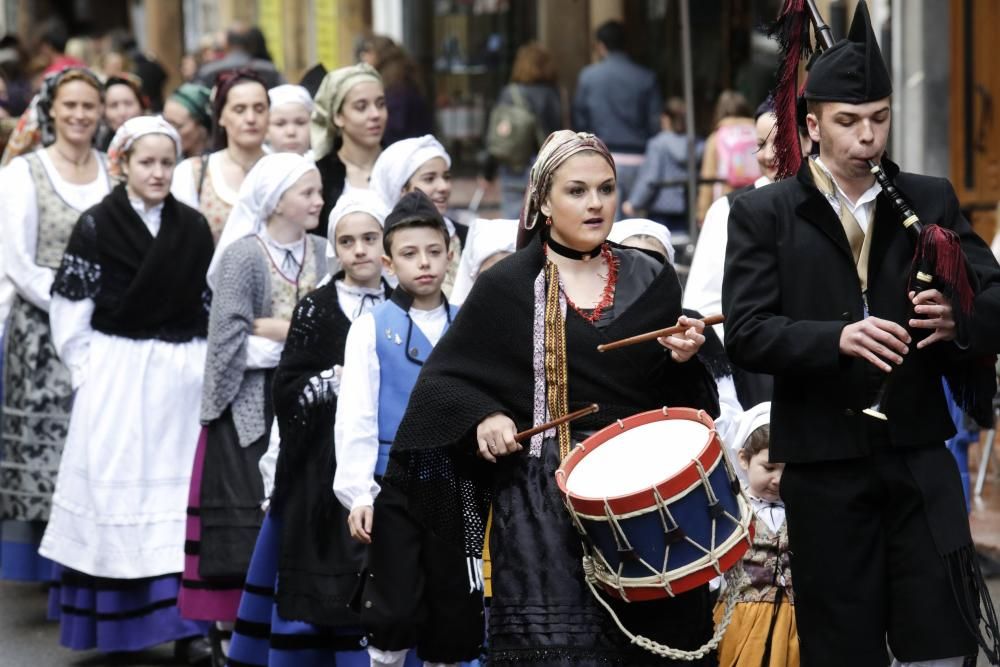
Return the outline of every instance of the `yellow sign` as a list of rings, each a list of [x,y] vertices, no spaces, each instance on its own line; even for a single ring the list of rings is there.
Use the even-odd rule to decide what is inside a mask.
[[[284,70],[285,59],[284,46],[284,21],[282,4],[280,0],[258,0],[258,24],[266,39],[268,48],[274,62],[275,67],[280,71]]]
[[[327,70],[333,70],[340,66],[339,6],[339,0],[314,0],[314,28],[316,51],[316,60],[324,65]]]

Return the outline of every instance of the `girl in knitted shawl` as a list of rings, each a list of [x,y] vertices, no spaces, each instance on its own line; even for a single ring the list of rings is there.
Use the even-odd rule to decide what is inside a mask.
[[[717,416],[718,402],[713,379],[696,355],[704,340],[702,323],[681,316],[679,282],[671,265],[650,254],[607,242],[617,202],[615,164],[603,142],[589,134],[558,131],[545,142],[531,171],[518,251],[479,277],[453,324],[423,368],[392,446],[390,462],[374,512],[378,526],[379,501],[390,487],[406,495],[408,509],[434,534],[479,558],[491,505],[492,603],[487,627],[490,665],[671,664],[631,644],[587,590],[582,569],[580,541],[560,498],[553,474],[575,440],[620,418],[666,405],[695,407]],[[707,585],[667,600],[612,605],[628,629],[680,649],[695,650],[713,634]],[[513,441],[514,433],[596,402],[601,411],[568,427],[541,434],[522,446]],[[687,327],[685,334],[601,354],[596,345],[679,322]],[[706,658],[683,664],[708,664]]]
[[[251,561],[230,653],[231,663],[250,666],[285,665],[328,665],[369,662],[359,629],[360,620],[349,606],[363,566],[365,548],[349,536],[346,511],[333,496],[332,482],[336,469],[334,450],[334,422],[347,334],[352,322],[388,298],[389,286],[381,277],[382,227],[386,213],[380,200],[369,191],[359,190],[340,198],[329,219],[327,256],[336,260],[342,268],[296,306],[281,359],[274,378],[274,410],[281,437],[274,491]]]
[[[189,516],[183,590],[180,599],[182,613],[189,618],[231,624],[235,618],[246,571],[263,516],[261,505],[270,491],[257,466],[272,440],[271,380],[281,354],[295,304],[314,289],[326,272],[325,241],[306,232],[317,227],[322,201],[319,174],[311,160],[295,154],[281,153],[262,157],[241,186],[239,200],[230,215],[208,271],[207,282],[213,293],[208,334],[208,350],[201,407],[202,431],[195,459],[189,497]]]

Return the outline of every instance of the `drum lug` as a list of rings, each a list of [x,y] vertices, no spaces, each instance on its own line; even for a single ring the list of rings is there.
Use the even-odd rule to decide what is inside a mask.
[[[620,548],[616,551],[618,552],[619,560],[623,562],[626,561],[630,562],[634,562],[638,560],[638,557],[635,552],[633,548]]]
[[[686,535],[682,527],[676,526],[665,531],[665,539],[668,545],[672,545],[683,541],[686,539]]]
[[[709,502],[708,507],[709,515],[715,520],[722,518],[725,514],[726,510],[717,499],[713,502]]]

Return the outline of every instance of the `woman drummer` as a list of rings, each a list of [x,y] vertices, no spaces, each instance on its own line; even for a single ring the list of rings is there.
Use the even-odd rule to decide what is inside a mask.
[[[557,490],[554,474],[575,440],[620,418],[666,405],[695,407],[717,415],[718,403],[712,377],[695,356],[704,340],[702,322],[681,316],[681,290],[672,265],[644,252],[607,242],[617,202],[615,164],[605,145],[596,136],[563,130],[550,134],[531,171],[517,253],[479,277],[454,324],[424,367],[395,440],[381,500],[388,487],[406,495],[414,520],[473,556],[480,554],[488,511],[492,504],[492,527],[489,537],[493,575],[488,641],[490,664],[504,665],[670,664],[633,646],[587,589],[582,570],[580,541]],[[706,586],[669,600],[611,605],[629,631],[689,651],[703,645],[712,633],[711,607]],[[656,329],[675,322],[690,327],[681,335],[602,354],[595,347],[603,342]],[[600,404],[600,413],[554,430],[518,445],[513,434],[592,403]],[[430,615],[450,606],[440,592],[448,589],[429,572],[408,572],[425,592],[422,609]]]

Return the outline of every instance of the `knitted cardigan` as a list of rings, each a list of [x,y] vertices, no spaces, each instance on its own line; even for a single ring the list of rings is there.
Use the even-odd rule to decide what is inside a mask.
[[[265,409],[265,369],[246,369],[248,339],[255,319],[272,316],[271,278],[266,258],[256,237],[249,236],[235,242],[226,250],[221,259],[210,313],[207,342],[208,346],[201,409],[201,420],[204,425],[218,418],[230,406],[240,444],[246,447],[266,433]],[[317,276],[326,275],[326,240],[311,234]]]

